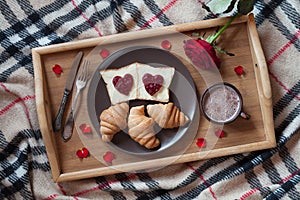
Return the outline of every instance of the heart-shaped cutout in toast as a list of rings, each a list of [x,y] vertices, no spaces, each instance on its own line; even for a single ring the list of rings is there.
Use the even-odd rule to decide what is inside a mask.
[[[125,95],[129,95],[130,92],[132,88],[133,84],[133,76],[130,74],[125,74],[124,77],[119,76],[115,76],[112,81],[115,88],[121,93]]]
[[[143,83],[145,88],[148,93],[152,96],[159,91],[163,84],[164,79],[163,78],[161,75],[154,75],[154,76],[148,73],[146,73],[142,78]]]

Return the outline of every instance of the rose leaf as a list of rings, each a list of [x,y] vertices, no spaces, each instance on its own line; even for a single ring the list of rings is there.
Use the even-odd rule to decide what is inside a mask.
[[[240,0],[238,3],[237,7],[238,11],[238,13],[242,15],[246,15],[247,14],[253,10],[254,4],[255,3],[254,0]]]
[[[212,12],[216,14],[224,13],[226,10],[226,12],[230,12],[233,8],[232,4],[235,5],[233,4],[237,1],[235,0],[211,0],[211,1],[206,4],[206,5],[209,9]]]

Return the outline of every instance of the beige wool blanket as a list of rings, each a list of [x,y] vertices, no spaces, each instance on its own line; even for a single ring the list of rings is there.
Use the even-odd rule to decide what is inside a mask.
[[[0,146],[0,199],[226,199],[300,199],[300,145],[299,140],[300,114],[300,72],[299,68],[300,58],[300,0],[257,0],[253,11],[259,36],[267,62],[273,96],[273,112],[277,145],[275,148],[206,160],[167,166],[162,169],[146,173],[122,173],[69,182],[55,183],[53,181],[44,141],[39,128],[38,114],[36,110],[34,76],[31,49],[37,47],[83,39],[101,37],[127,31],[134,31],[203,20],[225,16],[207,12],[202,6],[205,1],[197,0],[50,0],[43,1],[30,0],[0,0]]]

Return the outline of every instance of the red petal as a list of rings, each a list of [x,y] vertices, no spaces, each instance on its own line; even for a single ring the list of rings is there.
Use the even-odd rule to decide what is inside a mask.
[[[110,151],[106,152],[103,156],[104,161],[108,163],[113,163],[111,162],[115,159],[115,155],[111,152]]]
[[[204,49],[209,52],[214,51],[215,51],[212,45],[206,41],[205,40],[197,39],[196,41],[202,46],[203,46]]]
[[[61,74],[63,71],[60,65],[56,64],[52,67],[53,72],[57,75],[61,75]]]
[[[109,52],[107,49],[103,49],[100,51],[100,55],[103,59],[109,56],[110,53]]]
[[[85,158],[89,156],[89,153],[88,149],[84,148],[83,149],[83,155]]]
[[[91,127],[88,125],[87,124],[83,132],[84,134],[91,133]]]
[[[78,149],[76,153],[77,157],[80,158],[85,158],[89,156],[89,152],[87,148],[83,147],[83,148]]]
[[[90,125],[88,125],[84,123],[80,125],[79,128],[83,134],[91,133],[91,129]]]
[[[234,68],[234,72],[235,71],[237,75],[241,75],[245,72],[244,71],[242,66],[237,66]]]
[[[161,42],[162,49],[163,48],[169,50],[171,47],[171,43],[167,40],[165,40]]]
[[[86,124],[84,123],[80,125],[79,128],[81,131],[82,132],[84,132],[85,127],[86,129]]]
[[[221,138],[225,137],[225,132],[221,129],[219,129],[215,131],[215,135],[219,138]]]
[[[199,148],[203,148],[206,147],[206,142],[205,138],[197,138],[197,142],[196,143]]]

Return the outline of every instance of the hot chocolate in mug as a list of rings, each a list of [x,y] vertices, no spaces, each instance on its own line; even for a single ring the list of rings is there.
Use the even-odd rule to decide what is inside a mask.
[[[205,90],[201,97],[201,109],[205,116],[208,120],[216,123],[225,124],[232,122],[239,117],[246,119],[250,119],[250,115],[242,111],[243,106],[243,102],[242,95],[236,87],[231,84],[224,82],[220,82],[222,83],[217,83],[211,86]]]

